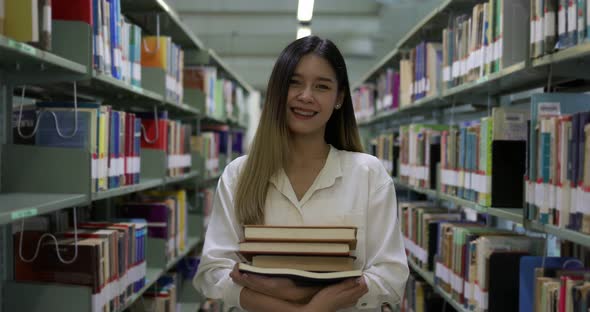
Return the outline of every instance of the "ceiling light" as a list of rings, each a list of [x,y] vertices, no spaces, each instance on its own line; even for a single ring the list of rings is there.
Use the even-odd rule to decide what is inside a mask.
[[[299,0],[298,4],[297,19],[302,22],[307,22],[311,21],[313,14],[314,0]]]
[[[304,38],[302,37],[310,36],[311,34],[311,28],[308,26],[298,26],[297,33],[297,39]]]

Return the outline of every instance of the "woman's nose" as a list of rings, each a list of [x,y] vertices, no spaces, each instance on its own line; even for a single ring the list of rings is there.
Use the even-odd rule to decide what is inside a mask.
[[[311,88],[306,86],[302,89],[300,94],[299,96],[300,100],[307,102],[311,102],[313,100],[313,96]]]

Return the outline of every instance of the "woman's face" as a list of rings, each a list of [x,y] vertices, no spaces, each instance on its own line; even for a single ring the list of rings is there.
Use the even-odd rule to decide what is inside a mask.
[[[342,101],[342,97],[339,95],[336,74],[330,64],[323,58],[313,54],[307,54],[301,58],[290,80],[289,89],[287,99],[287,122],[290,130],[293,134],[306,136],[313,135],[324,135],[326,125],[336,105]]]

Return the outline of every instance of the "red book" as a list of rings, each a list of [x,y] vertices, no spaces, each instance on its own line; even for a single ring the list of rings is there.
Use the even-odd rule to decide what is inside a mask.
[[[93,11],[92,0],[52,0],[52,19],[55,20],[82,21],[88,23],[89,25],[93,25]]]
[[[135,115],[132,113],[127,113],[126,116],[125,142],[125,147],[124,156],[125,158],[124,165],[125,185],[129,185],[133,184],[132,162],[133,160],[134,135],[135,121]]]
[[[148,148],[161,150],[165,152],[167,151],[168,143],[168,116],[167,111],[158,112],[157,125],[156,127],[156,120],[153,113],[140,113],[139,116],[141,119],[142,127],[141,144],[141,148]]]

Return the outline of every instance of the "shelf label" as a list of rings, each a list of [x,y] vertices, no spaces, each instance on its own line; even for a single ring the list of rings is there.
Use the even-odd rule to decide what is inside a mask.
[[[578,205],[577,207],[578,197],[578,189],[576,188],[571,188],[570,191],[570,213],[576,213],[577,211]]]
[[[37,50],[33,47],[29,45],[10,39],[8,39],[8,45],[13,48],[16,49],[20,50],[22,52],[35,56]]]
[[[568,33],[570,33],[577,30],[577,15],[576,4],[570,1],[570,4],[568,8],[567,17],[568,19],[567,28]]]
[[[531,24],[529,29],[531,30],[531,34],[529,40],[530,38],[529,42],[530,44],[534,44],[536,42],[537,38],[536,34],[537,30],[536,31],[535,26],[536,22],[533,20],[531,20]]]
[[[464,292],[464,298],[468,299],[466,300],[472,299],[472,292],[473,288],[471,282],[466,280],[464,282],[464,288],[463,286]]]
[[[586,215],[590,214],[590,205],[587,203],[590,202],[590,192],[585,191],[582,187],[580,187],[578,193],[579,196],[578,203],[580,205],[577,210],[581,212],[585,215]]]
[[[16,211],[11,213],[11,219],[14,220],[30,217],[35,216],[39,213],[38,212],[36,208],[31,208],[33,209],[25,209]]]
[[[457,293],[461,294],[463,293],[463,289],[462,288],[464,282],[461,276],[458,275],[453,272],[451,272],[452,276],[451,275],[452,281],[452,287]]]
[[[537,206],[542,207],[546,206],[545,205],[545,198],[546,188],[546,184],[542,183],[537,183],[535,187],[535,198],[534,202]]]
[[[566,12],[562,5],[560,8],[558,12],[558,33],[559,35],[563,35],[567,32],[566,25]]]
[[[558,102],[543,102],[538,104],[538,113],[539,117],[544,117],[559,116],[561,113],[560,107],[560,103]]]
[[[548,203],[547,201],[548,208],[552,209],[556,208],[556,188],[554,185],[550,184],[547,187],[548,191],[548,195],[546,195],[548,198]]]
[[[451,81],[451,67],[447,66],[443,68],[443,81],[446,82]]]
[[[539,20],[535,22],[535,42],[540,43],[538,42],[543,42],[545,36],[543,30],[543,20],[539,19]]]
[[[556,16],[555,12],[546,12],[544,18],[545,19],[544,24],[543,22],[545,36],[555,36],[556,32]]]
[[[526,202],[530,204],[535,204],[535,186],[536,184],[532,181],[526,181]]]
[[[409,166],[405,164],[401,164],[400,169],[400,175],[403,176],[409,176],[411,171]]]

